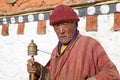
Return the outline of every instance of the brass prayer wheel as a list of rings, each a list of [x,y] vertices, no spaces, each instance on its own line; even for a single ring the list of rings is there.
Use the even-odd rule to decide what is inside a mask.
[[[32,40],[30,44],[28,46],[28,55],[35,56],[33,55],[37,55],[37,50],[38,52],[37,47],[37,45],[35,44],[33,40]]]
[[[28,55],[32,56],[31,57],[31,60],[35,61],[34,60],[34,55],[38,55],[37,54],[38,49],[37,51],[37,45],[35,44],[33,40],[31,40],[31,42],[28,46]],[[30,73],[29,80],[35,80],[35,74],[34,73]]]

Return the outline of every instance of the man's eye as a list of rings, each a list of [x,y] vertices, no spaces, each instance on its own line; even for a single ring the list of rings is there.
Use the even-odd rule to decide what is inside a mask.
[[[59,26],[63,26],[69,24],[67,23],[60,23],[62,24],[57,24],[53,25],[54,27],[55,28]]]
[[[61,25],[67,25],[69,23],[64,23]]]
[[[58,27],[60,25],[53,25],[54,27]]]

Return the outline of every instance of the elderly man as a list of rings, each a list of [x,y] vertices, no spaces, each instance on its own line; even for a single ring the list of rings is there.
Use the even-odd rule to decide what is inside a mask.
[[[72,8],[69,7],[65,5],[60,5],[55,8],[50,16],[50,25],[52,25],[56,33],[59,40],[59,41],[57,45],[54,49],[51,55],[51,59],[50,60],[46,66],[41,68],[41,64],[38,63],[31,60],[28,60],[27,68],[29,73],[34,73],[36,77],[36,80],[120,80],[120,77],[118,72],[115,66],[108,57],[105,51],[98,41],[90,37],[85,36],[81,35],[77,29],[79,19],[77,15]]]

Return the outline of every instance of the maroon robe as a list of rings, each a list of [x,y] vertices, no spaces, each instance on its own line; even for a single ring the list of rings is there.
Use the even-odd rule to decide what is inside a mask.
[[[56,47],[53,51],[49,64],[46,66],[49,70],[50,74],[50,80],[85,80],[91,77],[95,77],[96,79],[97,80],[120,80],[120,77],[118,72],[115,66],[108,57],[104,49],[103,48],[96,40],[89,37],[83,36],[79,34],[78,34],[77,38],[71,43],[69,44],[64,53],[60,57],[58,54],[58,50],[56,45]]]

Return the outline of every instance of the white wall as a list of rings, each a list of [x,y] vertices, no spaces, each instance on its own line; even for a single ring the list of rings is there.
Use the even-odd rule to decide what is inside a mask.
[[[47,25],[46,34],[39,35],[37,34],[36,33],[37,26],[37,22],[33,22],[27,23],[25,24],[25,28],[24,35],[18,35],[16,34],[17,28],[17,24],[10,24],[9,31],[9,36],[4,36],[0,35],[0,80],[29,80],[28,78],[28,74],[26,68],[26,64],[28,59],[30,59],[30,56],[28,56],[27,49],[27,47],[31,41],[33,39],[36,44],[38,45],[38,49],[51,53],[52,50],[57,43],[58,40],[51,26],[49,26],[49,21],[47,21]],[[86,35],[88,35],[96,39],[102,44],[111,60],[114,62],[120,72],[120,51],[120,31],[118,31],[114,32],[112,28],[114,21],[114,15],[112,14],[108,14],[110,15],[99,15],[98,18],[98,30],[97,32],[93,31],[87,32],[85,30],[86,19],[85,17],[81,17],[80,20],[78,29],[79,29],[81,34]],[[35,57],[36,61],[38,61],[42,64],[45,65],[49,59],[50,58],[50,54],[47,54],[40,51],[38,51],[38,55],[36,56]],[[2,27],[3,26],[0,26],[0,32]]]

